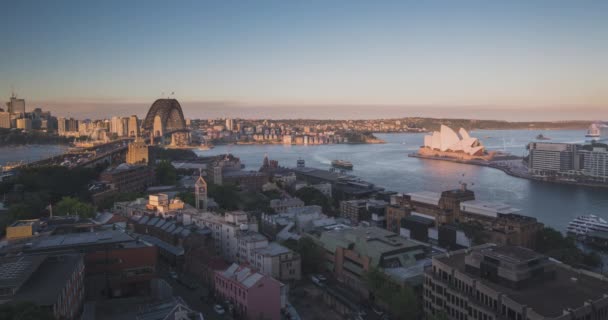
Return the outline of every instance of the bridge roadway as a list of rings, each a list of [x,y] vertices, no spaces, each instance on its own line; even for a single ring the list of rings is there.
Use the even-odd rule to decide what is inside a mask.
[[[40,160],[24,164],[22,166],[14,168],[15,169],[26,167],[58,166],[62,165],[70,168],[92,166],[104,160],[111,160],[112,156],[122,153],[126,153],[128,147],[128,143],[133,140],[131,137],[110,142],[76,150],[72,149],[63,154]]]

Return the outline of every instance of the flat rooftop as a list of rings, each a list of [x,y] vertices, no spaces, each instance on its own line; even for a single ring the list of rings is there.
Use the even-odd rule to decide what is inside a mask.
[[[256,252],[263,255],[274,256],[289,253],[291,250],[275,242],[270,242],[266,248],[258,249],[257,248]]]
[[[31,245],[25,248],[24,251],[28,252],[47,251],[67,249],[74,247],[102,245],[117,243],[125,243],[135,241],[130,235],[118,230],[103,230],[105,231],[93,232],[74,233],[58,235],[53,235],[45,237],[40,237],[32,240]]]
[[[543,316],[549,318],[553,318],[562,315],[563,310],[570,308],[575,309],[583,306],[586,301],[595,300],[602,298],[604,294],[608,294],[608,282],[572,269],[560,263],[557,263],[555,279],[536,284],[529,287],[517,290],[502,286],[490,281],[466,272],[465,269],[465,251],[457,253],[452,253],[449,257],[445,256],[437,258],[441,262],[447,264],[470,277],[499,292],[503,293],[513,300],[521,304],[531,307],[534,311]],[[507,252],[510,256],[518,257],[521,259],[528,259],[533,257],[533,254],[518,252],[514,254]],[[498,250],[505,255],[505,251]]]
[[[484,255],[500,260],[518,264],[525,263],[530,261],[539,259],[545,257],[545,256],[527,248],[515,246],[497,246],[480,250]]]
[[[17,256],[0,258],[0,288],[17,288],[21,287],[38,268],[42,264],[46,257],[45,255],[34,255],[24,256]]]
[[[12,227],[29,226],[34,225],[39,220],[18,220],[14,222],[9,226]]]
[[[33,301],[39,305],[52,305],[56,302],[62,290],[78,265],[78,262],[82,260],[81,254],[63,254],[58,256],[47,256],[39,267],[37,272],[34,273],[15,295],[14,300],[23,301]]]

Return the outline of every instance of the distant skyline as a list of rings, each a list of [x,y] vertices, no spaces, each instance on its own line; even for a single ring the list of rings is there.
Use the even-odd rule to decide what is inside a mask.
[[[26,100],[28,110],[41,106],[59,115],[94,118],[133,114],[143,115],[155,99],[173,92],[190,118],[240,117],[247,118],[327,118],[340,119],[420,116],[512,120],[608,120],[608,1],[310,1],[302,2],[280,1],[109,1],[25,1],[3,5],[6,13],[0,21],[0,100],[9,99],[12,87]]]

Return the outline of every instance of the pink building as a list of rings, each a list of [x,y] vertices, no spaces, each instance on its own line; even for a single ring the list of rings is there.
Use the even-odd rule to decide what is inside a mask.
[[[256,272],[247,267],[236,264],[232,264],[229,268],[224,271],[216,271],[215,278],[215,290],[219,298],[227,300],[231,302],[235,313],[241,316],[245,319],[260,319],[281,320],[280,312],[282,304],[282,298],[285,288],[283,284],[272,278]]]

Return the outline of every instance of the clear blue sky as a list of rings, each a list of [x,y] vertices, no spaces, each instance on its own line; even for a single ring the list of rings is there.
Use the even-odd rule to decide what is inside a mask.
[[[360,116],[423,115],[426,106],[445,110],[445,116],[457,116],[460,110],[486,110],[485,118],[514,118],[509,110],[533,111],[537,108],[565,111],[550,114],[551,118],[573,118],[578,114],[566,110],[584,110],[583,119],[608,118],[608,1],[212,1],[20,1],[2,1],[0,27],[0,95],[7,98],[12,87],[32,104],[56,108],[58,113],[100,115],[98,105],[108,106],[107,110],[122,110],[121,106],[149,105],[164,92],[174,91],[191,116],[201,116],[207,106],[233,116],[261,109],[269,113],[297,111],[304,114],[340,117],[353,104],[363,109]],[[338,106],[334,115],[324,106]]]

